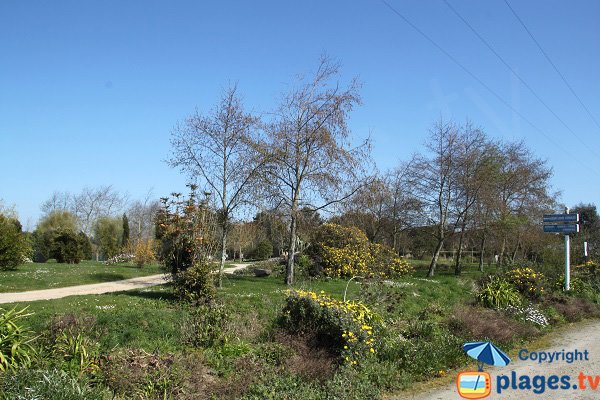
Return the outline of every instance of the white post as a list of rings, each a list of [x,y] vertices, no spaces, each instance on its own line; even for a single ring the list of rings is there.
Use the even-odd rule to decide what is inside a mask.
[[[565,234],[565,290],[568,291],[570,290],[570,236],[567,234]]]
[[[565,234],[565,290],[568,291],[570,290],[570,238],[569,234]],[[565,214],[569,214],[569,209],[567,206],[565,209]]]

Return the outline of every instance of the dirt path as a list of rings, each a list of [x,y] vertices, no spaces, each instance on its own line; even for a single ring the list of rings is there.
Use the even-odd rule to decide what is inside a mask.
[[[600,383],[595,391],[589,389],[590,384],[584,379],[587,390],[583,390],[571,388],[567,390],[551,390],[547,388],[542,394],[533,393],[533,390],[519,390],[507,389],[498,394],[497,390],[498,376],[505,375],[512,381],[511,372],[515,371],[518,381],[524,374],[532,378],[536,375],[544,376],[547,381],[550,375],[562,376],[567,375],[571,377],[570,384],[579,386],[578,375],[582,372],[587,375],[595,376],[600,375],[600,321],[593,320],[577,324],[571,328],[557,332],[552,337],[550,347],[535,352],[567,352],[576,350],[589,352],[588,361],[575,361],[571,363],[560,360],[551,363],[528,360],[521,360],[517,357],[513,357],[508,367],[492,367],[484,369],[491,374],[492,388],[492,393],[484,399],[501,399],[505,400],[522,399],[600,399]],[[460,399],[456,389],[455,383],[449,386],[419,393],[401,393],[387,399],[439,400]]]
[[[24,302],[42,300],[56,299],[74,295],[80,295],[99,294],[137,289],[158,285],[166,283],[168,277],[167,273],[142,277],[138,277],[124,280],[103,283],[83,285],[59,288],[12,293],[0,293],[0,304],[5,303]],[[225,268],[224,272],[230,274],[237,270],[244,268],[251,264],[232,264],[234,267]]]

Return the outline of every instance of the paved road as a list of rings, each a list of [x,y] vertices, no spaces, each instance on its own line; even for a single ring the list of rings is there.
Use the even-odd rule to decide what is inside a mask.
[[[485,368],[492,378],[492,394],[484,399],[518,400],[525,399],[589,399],[600,400],[600,321],[594,320],[574,325],[572,329],[559,332],[553,337],[549,348],[537,351],[553,352],[572,351],[576,350],[589,352],[589,361],[579,361],[571,363],[564,361],[554,361],[550,363],[538,363],[537,361],[513,359],[509,366],[503,367]],[[541,394],[533,393],[533,390],[521,390],[505,389],[501,394],[497,394],[497,377],[503,375],[512,380],[511,371],[515,372],[519,381],[523,375],[532,378],[536,375],[544,376],[546,380],[552,375],[562,376],[569,375],[571,385],[579,385],[578,377],[581,372],[592,377],[592,381],[598,384],[596,390],[589,390],[590,383],[584,380],[588,389],[551,390],[547,389]],[[444,388],[415,394],[401,393],[388,399],[397,400],[403,399],[424,400],[442,400],[460,399],[454,383]]]
[[[5,303],[24,302],[42,300],[56,299],[74,295],[80,295],[99,294],[123,291],[149,287],[166,283],[169,278],[169,274],[160,274],[103,283],[83,285],[59,288],[11,293],[0,293],[0,304]],[[244,268],[251,264],[232,264],[234,267],[225,268],[224,272],[229,274],[239,269]]]

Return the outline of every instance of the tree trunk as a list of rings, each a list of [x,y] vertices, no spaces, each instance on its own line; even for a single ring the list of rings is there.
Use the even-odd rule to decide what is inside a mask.
[[[482,236],[480,247],[479,264],[479,270],[480,272],[484,272],[483,266],[484,264],[484,253],[486,240],[486,236],[485,231]]]
[[[437,244],[430,264],[427,276],[429,277],[433,277],[435,272],[435,268],[436,268],[440,252],[443,246],[444,238],[440,238],[439,240],[438,238],[438,244]]]
[[[462,255],[462,247],[464,236],[464,232],[466,227],[464,223],[463,223],[461,228],[461,232],[459,237],[458,250],[456,254],[455,267],[455,275],[460,275],[462,271],[461,259]]]
[[[227,253],[226,254],[227,234],[226,226],[223,226],[222,232],[221,243],[221,259],[220,263],[219,272],[218,287],[222,289],[222,283],[224,271],[224,267]]]
[[[502,264],[504,263],[504,256],[506,245],[506,237],[504,237],[503,240],[499,257],[499,263]],[[497,266],[498,268],[498,265]]]
[[[294,256],[296,248],[296,230],[297,220],[296,214],[293,209],[291,217],[290,234],[290,240],[288,248],[288,257],[286,271],[285,283],[288,285],[293,285],[294,281]]]

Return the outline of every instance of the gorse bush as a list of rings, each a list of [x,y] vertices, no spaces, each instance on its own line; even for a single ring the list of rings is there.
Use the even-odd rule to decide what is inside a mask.
[[[487,278],[478,292],[476,296],[477,300],[486,307],[497,309],[504,309],[510,306],[519,306],[522,301],[518,291],[514,287],[512,284],[502,277],[493,275]]]
[[[295,334],[315,334],[319,342],[334,354],[339,355],[341,360],[350,365],[356,365],[367,357],[374,355],[377,351],[377,336],[381,328],[380,317],[363,304],[359,302],[345,302],[334,299],[322,292],[318,294],[314,292],[298,290],[289,291],[283,311],[279,320],[279,325],[289,332]]]
[[[397,276],[405,274],[412,270],[406,261],[399,257],[389,248],[379,244],[370,243],[364,232],[355,227],[346,227],[334,224],[324,224],[318,229],[315,240],[315,245],[311,253],[326,275],[334,277],[349,277],[359,275],[378,274],[384,276]]]
[[[516,268],[507,272],[505,275],[506,280],[513,285],[518,292],[527,298],[532,299],[536,299],[540,297],[544,291],[543,284],[545,278],[543,274],[528,267],[523,268]]]
[[[32,314],[26,313],[27,308],[19,310],[13,308],[7,311],[0,307],[0,371],[5,371],[15,369],[19,367],[27,367],[31,365],[32,359],[36,352],[31,344],[34,339],[31,336],[31,332],[22,325],[22,320]]]

